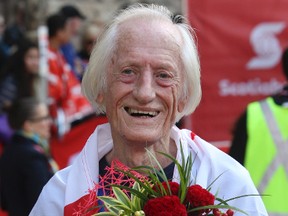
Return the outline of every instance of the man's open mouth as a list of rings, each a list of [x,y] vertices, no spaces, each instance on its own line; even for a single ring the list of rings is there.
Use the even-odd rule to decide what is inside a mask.
[[[132,116],[137,117],[147,117],[151,118],[156,116],[160,113],[156,111],[148,111],[138,110],[127,107],[124,108],[127,113]]]

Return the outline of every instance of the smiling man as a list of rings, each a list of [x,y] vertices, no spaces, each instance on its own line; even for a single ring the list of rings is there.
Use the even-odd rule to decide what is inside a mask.
[[[212,192],[222,198],[229,198],[249,194],[258,194],[247,171],[232,158],[203,140],[189,130],[179,129],[174,124],[184,116],[191,114],[197,106],[201,98],[200,71],[197,51],[192,30],[183,17],[173,16],[165,7],[153,5],[136,5],[128,8],[118,15],[100,37],[92,53],[87,71],[84,76],[82,84],[84,94],[94,106],[97,113],[106,113],[109,123],[98,126],[88,140],[82,151],[73,165],[57,173],[45,187],[30,215],[68,215],[84,213],[83,209],[87,209],[98,204],[90,202],[94,186],[99,182],[99,176],[105,175],[106,167],[111,165],[112,161],[117,160],[129,167],[148,165],[157,168],[157,164],[153,164],[146,149],[153,153],[165,171],[168,179],[179,182],[179,174],[177,168],[169,159],[158,152],[163,152],[171,155],[181,162],[180,146],[181,144],[186,155],[185,160],[189,160],[188,153],[191,153],[194,161],[191,176],[192,181],[206,188],[216,179],[223,174],[213,185]],[[232,200],[229,204],[245,211],[250,215],[267,215],[260,196],[252,196],[241,199]],[[99,196],[101,191],[95,191]]]
[[[107,88],[102,92],[100,92],[97,103],[105,103],[107,117],[111,125],[114,147],[106,156],[106,157],[111,164],[112,159],[118,159],[131,167],[147,164],[148,160],[145,147],[149,147],[152,152],[163,151],[172,154],[176,157],[176,146],[173,139],[170,138],[170,130],[176,119],[176,115],[183,111],[183,107],[185,102],[184,97],[178,97],[182,94],[180,83],[183,83],[183,64],[180,59],[180,45],[182,44],[181,37],[176,27],[169,25],[169,23],[164,23],[160,27],[158,22],[148,22],[141,17],[136,19],[130,20],[122,24],[117,37],[117,44],[107,71]],[[167,166],[170,161],[163,161],[161,165]],[[141,24],[141,29],[134,27]],[[127,159],[127,153],[132,156]],[[166,37],[166,41],[161,39]],[[164,156],[163,160],[168,159]]]

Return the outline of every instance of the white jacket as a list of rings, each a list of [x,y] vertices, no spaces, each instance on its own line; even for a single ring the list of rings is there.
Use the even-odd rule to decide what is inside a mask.
[[[31,212],[29,216],[51,216],[72,215],[71,208],[77,211],[79,207],[79,200],[83,203],[89,194],[89,190],[93,189],[98,180],[99,170],[98,161],[113,148],[113,142],[109,123],[98,126],[89,138],[80,154],[72,165],[56,173],[42,190],[37,202]],[[221,176],[217,181],[213,183],[211,192],[215,195],[217,191],[217,197],[225,199],[231,198],[242,195],[253,194],[258,194],[249,174],[245,168],[225,153],[203,140],[192,132],[185,129],[181,130],[175,126],[171,130],[171,137],[177,145],[178,151],[176,159],[181,162],[181,156],[179,148],[181,142],[186,158],[191,151],[192,155],[194,161],[191,176],[195,183],[199,184],[205,188],[211,184],[217,177]],[[227,204],[238,208],[253,216],[268,216],[260,196],[251,196],[233,200]],[[179,178],[177,169],[175,168],[173,177],[175,182]],[[69,205],[70,211],[64,211],[64,207]],[[234,215],[244,215],[237,211]]]

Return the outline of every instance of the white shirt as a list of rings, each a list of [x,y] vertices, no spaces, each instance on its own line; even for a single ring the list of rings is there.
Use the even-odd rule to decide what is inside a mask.
[[[88,139],[84,147],[75,161],[71,166],[57,172],[45,186],[40,195],[37,202],[31,212],[29,216],[56,216],[64,215],[64,207],[75,202],[84,196],[89,194],[89,190],[93,189],[98,180],[99,172],[99,160],[111,150],[113,146],[113,141],[111,135],[110,123],[106,123],[98,126]],[[176,159],[181,162],[180,143],[181,141],[186,159],[191,152],[194,161],[191,176],[193,183],[201,185],[204,188],[208,187],[215,179],[217,179],[212,185],[211,193],[215,195],[217,192],[217,197],[224,199],[232,198],[238,196],[250,194],[258,194],[257,190],[254,185],[247,170],[235,160],[228,155],[202,139],[190,131],[185,129],[181,130],[175,126],[171,130],[171,137],[176,143],[178,150]],[[268,215],[260,196],[250,196],[229,201],[228,204],[244,211],[249,215],[258,216],[264,216]],[[176,182],[179,177],[177,169],[175,167],[173,177]],[[237,211],[234,215],[244,215]],[[75,205],[75,212],[78,207]],[[68,216],[67,211],[64,216]]]

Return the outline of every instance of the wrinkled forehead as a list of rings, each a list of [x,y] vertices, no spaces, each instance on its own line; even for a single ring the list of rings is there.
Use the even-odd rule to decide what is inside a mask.
[[[118,26],[118,30],[117,39],[118,48],[125,48],[120,46],[125,46],[139,42],[144,46],[165,46],[165,48],[171,49],[179,52],[180,46],[182,42],[181,36],[179,31],[177,27],[173,23],[166,20],[154,19],[156,20],[148,20],[142,17],[134,19],[127,20],[123,23]]]

